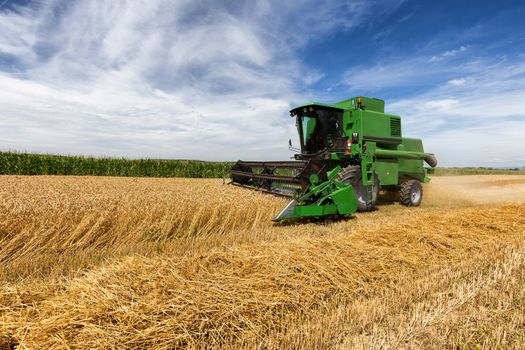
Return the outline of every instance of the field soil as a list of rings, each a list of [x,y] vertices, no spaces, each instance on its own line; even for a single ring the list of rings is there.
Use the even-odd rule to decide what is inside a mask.
[[[138,348],[355,349],[477,349],[482,348],[521,349],[525,347],[525,175],[484,175],[480,176],[435,177],[424,188],[423,206],[416,208],[402,207],[393,196],[384,196],[375,212],[357,214],[345,220],[275,224],[270,219],[285,205],[287,200],[223,184],[223,180],[36,176],[1,176],[0,186],[0,349],[133,349]]]

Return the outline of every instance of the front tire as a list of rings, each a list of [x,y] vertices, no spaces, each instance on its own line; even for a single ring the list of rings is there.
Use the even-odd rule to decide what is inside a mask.
[[[416,207],[420,205],[422,201],[423,194],[423,190],[420,182],[416,180],[409,180],[402,183],[399,191],[400,197],[400,201],[403,205],[411,207]]]
[[[368,212],[374,210],[379,196],[379,182],[378,178],[376,174],[374,174],[374,189],[372,193],[372,198],[370,198],[367,190],[362,181],[362,174],[360,166],[348,166],[343,169],[339,176],[338,181],[343,183],[352,185],[357,199],[358,205],[358,212]]]

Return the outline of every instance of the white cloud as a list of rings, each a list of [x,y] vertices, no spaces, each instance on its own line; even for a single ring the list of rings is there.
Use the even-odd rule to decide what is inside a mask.
[[[0,10],[0,107],[0,149],[71,154],[228,160],[240,158],[267,159],[285,159],[289,154],[286,139],[296,136],[295,125],[286,112],[294,104],[309,100],[308,87],[324,78],[323,72],[304,65],[296,52],[310,42],[339,29],[350,30],[397,7],[402,2],[393,0],[385,7],[382,2],[329,0],[320,6],[312,0],[289,2],[266,0],[244,3],[219,1],[208,3],[186,0],[88,1],[48,0],[12,11]],[[521,135],[525,135],[525,65],[523,58],[499,59],[473,55],[476,47],[464,45],[452,49],[395,58],[348,70],[345,74],[345,85],[358,92],[426,85],[428,90],[409,97],[387,102],[387,111],[402,115],[405,135],[422,137],[428,150],[436,152],[442,165],[488,165],[496,158],[518,163],[525,153]]]
[[[473,84],[453,84],[439,85],[427,91],[408,98],[387,102],[387,111],[403,115],[404,131],[405,135],[423,137],[426,149],[437,154],[441,165],[458,166],[491,166],[524,166],[522,158],[525,153],[525,145],[522,141],[525,133],[525,78],[522,73],[525,68],[525,61],[515,62],[502,61],[496,64],[489,65],[465,79]],[[494,159],[501,159],[497,163]]]
[[[484,68],[490,68],[490,63],[485,60],[479,59],[460,59],[459,57],[452,63],[446,60],[437,60],[429,59],[427,54],[414,53],[409,57],[388,57],[388,61],[381,61],[353,67],[349,69],[344,73],[343,82],[348,86],[354,90],[376,90],[395,87],[414,86],[430,85],[437,84],[442,81],[452,80],[459,75],[466,75],[478,72]],[[453,52],[458,52],[466,50],[466,46],[462,46],[465,50],[460,49],[446,52],[439,57],[454,56]],[[462,83],[458,80],[451,83]]]
[[[345,74],[343,82],[350,90],[371,95],[386,91],[391,94],[394,90],[397,97],[406,92],[406,96],[386,101],[386,111],[403,116],[403,132],[406,136],[423,138],[426,150],[436,153],[442,166],[491,166],[524,166],[525,143],[521,142],[525,131],[525,57],[521,55],[495,57],[486,53],[483,48],[465,45],[439,54],[428,54],[434,49],[443,45],[443,38],[438,37],[420,52],[413,52],[408,56],[389,57],[389,61],[381,61],[349,69]]]
[[[461,46],[457,49],[449,50],[444,52],[441,54],[433,56],[430,58],[429,62],[435,62],[443,60],[449,57],[453,57],[460,53],[461,53],[467,50],[469,48],[466,46]]]
[[[431,100],[421,103],[424,109],[432,110],[435,112],[439,112],[449,110],[455,106],[453,105],[457,105],[459,101],[455,99],[449,99],[451,98],[447,99]]]
[[[0,30],[0,52],[6,54],[18,57],[25,63],[28,62],[32,62],[36,57],[36,56],[31,48],[34,44],[36,40],[35,30],[36,24],[31,18],[32,13],[25,11],[21,13],[11,12],[7,12],[1,15],[2,30]]]
[[[455,86],[459,86],[464,85],[467,81],[467,79],[463,78],[459,78],[457,79],[453,79],[448,81],[447,83]]]
[[[261,158],[286,158],[289,154],[286,140],[297,133],[287,113],[291,104],[310,99],[301,92],[304,87],[323,78],[323,73],[303,65],[294,50],[340,27],[349,30],[367,19],[374,4],[365,0],[348,2],[328,1],[320,7],[312,0],[304,0],[294,3],[264,0],[242,4],[183,0],[89,1],[48,0],[12,11],[0,11],[0,58],[13,60],[13,67],[0,66],[0,140],[0,148],[27,151],[120,156],[212,159]]]

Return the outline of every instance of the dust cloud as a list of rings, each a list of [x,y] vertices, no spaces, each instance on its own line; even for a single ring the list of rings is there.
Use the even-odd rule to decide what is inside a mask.
[[[525,176],[517,175],[473,175],[471,176],[451,176],[433,177],[431,183],[425,185],[423,206],[428,207],[466,207],[476,205],[485,205],[511,203],[525,203]]]

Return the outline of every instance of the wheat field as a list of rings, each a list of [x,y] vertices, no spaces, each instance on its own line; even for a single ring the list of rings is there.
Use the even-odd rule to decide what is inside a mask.
[[[360,214],[345,220],[287,224],[273,224],[270,219],[286,204],[286,200],[224,184],[223,180],[36,176],[0,176],[0,349],[171,349],[175,348],[316,349],[436,349],[525,348],[525,176],[493,176],[435,177],[425,188],[424,205],[409,209],[385,200],[376,212]]]

